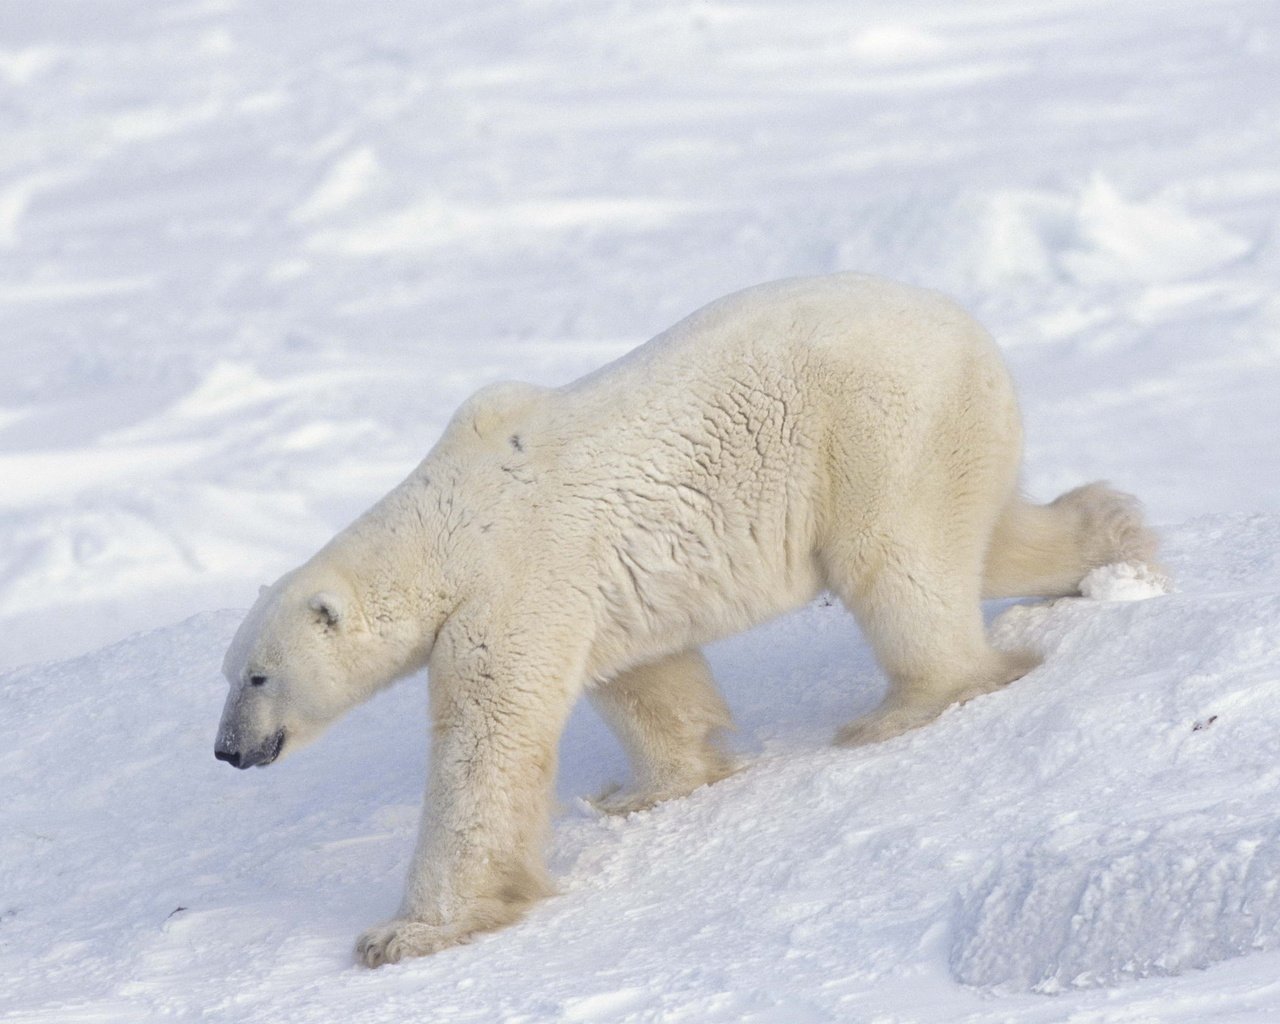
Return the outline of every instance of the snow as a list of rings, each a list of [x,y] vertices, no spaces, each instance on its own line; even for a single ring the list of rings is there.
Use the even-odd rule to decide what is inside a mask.
[[[1280,132],[1280,12],[1270,0],[985,2],[497,3],[277,4],[49,0],[9,11],[0,50],[5,116],[0,131],[0,666],[0,1021],[526,1021],[1272,1022],[1280,1016],[1280,890],[1275,810],[1280,782],[1280,419]],[[599,817],[582,799],[623,776],[622,753],[585,709],[564,740],[552,865],[562,890],[518,926],[428,959],[368,973],[351,966],[354,936],[394,911],[417,824],[427,740],[422,680],[408,682],[351,715],[318,744],[268,771],[234,774],[211,758],[222,651],[257,587],[305,557],[409,470],[472,389],[503,377],[559,384],[601,365],[710,299],[764,279],[839,269],[884,273],[951,292],[994,330],[1018,379],[1028,431],[1026,489],[1040,499],[1098,477],[1141,495],[1163,532],[1168,578],[1128,565],[1097,570],[1078,599],[991,607],[996,638],[1045,651],[1041,669],[914,734],[857,752],[827,745],[837,725],[874,706],[883,683],[847,614],[822,602],[709,652],[739,723],[743,772],[693,796],[623,820]]]
[[[1101,601],[1123,601],[1142,600],[1168,593],[1173,585],[1172,579],[1157,568],[1138,562],[1126,562],[1100,566],[1090,571],[1080,583],[1080,593],[1085,597]]]
[[[737,744],[751,763],[728,781],[629,819],[600,817],[581,799],[622,775],[622,759],[600,722],[580,713],[566,735],[552,864],[563,891],[514,928],[425,960],[369,972],[352,967],[350,941],[365,923],[393,911],[416,832],[425,740],[421,686],[401,686],[346,718],[321,743],[266,771],[232,776],[208,755],[222,696],[213,676],[239,614],[213,611],[65,662],[12,671],[0,739],[7,776],[28,781],[9,793],[3,855],[7,876],[0,961],[9,1003],[61,1019],[390,1020],[414,1010],[448,1021],[536,1020],[1058,1020],[1069,992],[1072,1011],[1110,1021],[1154,1004],[1162,1021],[1209,1000],[1214,1013],[1272,1015],[1280,924],[1275,797],[1280,781],[1280,678],[1274,666],[1280,619],[1280,515],[1214,516],[1169,532],[1167,559],[1181,589],[1146,601],[1063,600],[1004,607],[992,625],[998,642],[1043,650],[1045,665],[1007,690],[948,711],[935,725],[873,748],[846,751],[827,745],[835,724],[875,703],[880,686],[873,663],[839,607],[824,603],[713,648],[711,656],[742,729]],[[1214,972],[1244,957],[1253,972]]]

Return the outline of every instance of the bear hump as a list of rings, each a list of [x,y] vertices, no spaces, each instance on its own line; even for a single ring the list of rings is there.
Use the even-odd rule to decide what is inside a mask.
[[[463,403],[454,416],[447,433],[473,437],[486,441],[505,436],[506,432],[524,419],[547,393],[547,389],[536,385],[513,381],[501,381],[484,386]]]

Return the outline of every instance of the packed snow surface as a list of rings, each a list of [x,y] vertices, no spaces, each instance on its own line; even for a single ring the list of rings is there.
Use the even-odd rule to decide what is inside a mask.
[[[1280,82],[1280,7],[1271,0],[716,2],[253,3],[248,0],[46,0],[7,8],[0,43],[0,666],[0,1021],[446,1022],[1266,1022],[1280,1020]],[[714,297],[770,278],[846,269],[880,273],[950,292],[993,329],[1018,379],[1027,427],[1026,490],[1039,500],[1096,477],[1141,495],[1167,540],[1161,567],[1107,566],[1089,575],[1081,598],[991,607],[996,640],[1044,650],[1042,668],[906,737],[859,751],[830,748],[835,727],[875,705],[884,683],[849,616],[827,602],[713,647],[711,658],[741,726],[734,742],[747,767],[721,784],[625,820],[597,816],[583,800],[625,774],[617,745],[584,709],[564,739],[552,865],[562,890],[520,925],[434,957],[368,973],[351,966],[354,936],[394,911],[417,824],[427,742],[424,686],[415,678],[354,713],[315,746],[264,772],[235,773],[212,759],[222,651],[257,587],[304,558],[411,469],[467,393],[498,378],[559,384],[597,367]]]

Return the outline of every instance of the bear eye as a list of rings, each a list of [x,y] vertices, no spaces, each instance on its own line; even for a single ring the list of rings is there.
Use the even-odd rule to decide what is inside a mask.
[[[249,677],[248,682],[250,686],[258,687],[264,686],[267,681],[267,676],[258,674],[254,674]]]

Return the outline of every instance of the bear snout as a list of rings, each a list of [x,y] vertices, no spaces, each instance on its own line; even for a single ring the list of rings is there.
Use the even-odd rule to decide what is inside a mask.
[[[222,761],[226,761],[234,767],[238,768],[242,767],[240,753],[238,750],[234,751],[219,746],[215,746],[215,759]]]
[[[281,729],[262,746],[250,751],[244,751],[232,748],[230,744],[221,741],[215,745],[215,759],[226,762],[239,769],[245,769],[256,766],[264,766],[276,760],[284,744],[285,730]]]

